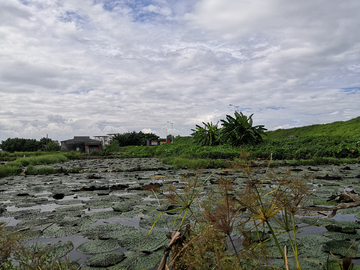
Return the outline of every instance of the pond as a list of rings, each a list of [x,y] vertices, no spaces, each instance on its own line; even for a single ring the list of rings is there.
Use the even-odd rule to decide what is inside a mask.
[[[131,269],[152,269],[159,263],[169,242],[167,236],[175,219],[174,215],[162,215],[146,242],[143,242],[156,217],[166,206],[164,194],[170,185],[175,185],[181,193],[184,184],[180,179],[195,176],[197,172],[189,170],[174,170],[171,166],[162,164],[160,159],[150,158],[134,158],[132,159],[107,159],[77,160],[51,165],[58,168],[70,169],[75,167],[80,168],[79,173],[65,173],[53,175],[22,175],[0,179],[0,222],[5,222],[11,231],[27,228],[29,244],[49,245],[53,250],[59,251],[59,257],[67,255],[70,260],[77,261],[83,269],[97,269],[102,266],[112,269],[125,268],[132,264]],[[325,201],[333,194],[339,194],[345,189],[352,192],[360,193],[360,164],[349,164],[351,165],[303,166],[289,168],[281,167],[273,169],[273,175],[290,174],[292,178],[311,177],[311,183],[316,191],[307,204]],[[345,241],[356,244],[360,237],[359,208],[339,210],[335,217],[326,221],[341,227],[353,227],[355,231],[351,234],[329,231],[323,226],[311,226],[301,229],[298,236],[303,247],[299,256],[306,258],[312,258],[315,251],[318,257],[312,260],[319,264],[329,255],[326,248],[330,241]],[[297,226],[316,224],[323,216],[298,216]],[[245,185],[246,177],[237,172],[230,172],[220,176],[231,179],[240,186]],[[214,174],[204,188],[206,192],[216,186],[219,175]],[[253,176],[261,180],[264,176],[265,168],[253,167]],[[217,170],[209,169],[201,172],[200,179],[205,179]],[[265,187],[270,188],[278,183],[270,176],[265,182]],[[141,252],[134,261],[135,252],[141,247]],[[151,189],[160,189],[156,194]],[[360,265],[359,261],[356,257],[355,264]],[[306,237],[313,236],[311,241]]]

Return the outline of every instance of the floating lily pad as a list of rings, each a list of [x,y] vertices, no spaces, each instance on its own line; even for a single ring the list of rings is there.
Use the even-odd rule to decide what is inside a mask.
[[[61,205],[73,205],[77,204],[79,205],[84,203],[80,200],[74,199],[70,200],[66,200],[56,201],[56,204]]]
[[[124,212],[131,211],[135,205],[135,203],[133,202],[129,202],[123,201],[125,202],[121,202],[117,203],[111,207],[115,210],[113,211]]]
[[[340,240],[333,240],[326,242],[323,246],[323,250],[327,252],[331,252],[338,255],[345,256],[346,256],[347,253],[349,257],[359,257],[360,255],[358,251],[358,247],[351,242]]]
[[[28,219],[32,219],[39,214],[41,210],[39,209],[31,209],[27,210],[24,210],[11,212],[7,212],[7,215],[10,216],[14,217],[14,218],[19,220]]]
[[[62,212],[75,211],[84,210],[86,207],[83,205],[72,205],[70,206],[63,206],[56,208],[55,212]]]
[[[85,263],[89,266],[96,267],[108,267],[116,264],[120,262],[126,258],[124,254],[123,253],[115,252],[110,252],[108,253],[104,253],[95,255],[90,257],[86,259]]]
[[[312,262],[313,261],[300,260],[300,266],[302,270],[307,270],[322,269],[322,265],[320,263]],[[277,267],[279,267],[274,269],[285,269],[285,265],[283,260],[278,260],[273,262],[272,261],[272,266]],[[296,262],[294,258],[289,258],[288,262],[290,269],[296,269]],[[331,269],[333,268],[328,268]],[[295,267],[292,267],[293,266]]]
[[[85,202],[85,206],[92,209],[103,209],[111,207],[113,204],[112,202],[108,201],[100,201],[90,200],[92,201],[87,201]]]
[[[128,212],[123,212],[121,216],[122,217],[130,217],[128,218],[139,216],[144,216],[143,210],[141,208],[137,208],[133,210]]]
[[[152,231],[148,236],[148,232],[138,231],[134,231],[134,232],[123,236],[118,239],[121,246],[127,250],[136,251],[140,250],[145,251],[154,251],[159,249],[164,248],[168,245],[170,241],[167,237],[167,233],[160,231]]]
[[[24,240],[28,240],[35,239],[40,237],[42,233],[40,230],[34,230],[30,231],[26,231],[22,233],[22,236]]]
[[[85,214],[84,217],[89,216],[94,217],[96,219],[107,219],[120,216],[122,214],[121,212],[111,211],[100,211],[102,212],[97,212],[89,213]]]
[[[131,226],[127,226],[119,224],[105,224],[107,225],[102,225],[90,227],[85,227],[81,229],[80,233],[81,235],[90,239],[109,239],[114,238],[114,239],[122,237],[122,235],[135,231],[139,230]]]
[[[323,235],[332,239],[337,240],[353,241],[358,240],[360,239],[360,235],[356,233],[354,234],[350,234],[338,232],[328,231],[329,232],[324,232]]]
[[[303,258],[307,258],[312,261],[316,263],[322,263],[326,262],[328,258],[328,254],[324,253],[322,249],[322,245],[328,241],[328,238],[325,237],[320,235],[303,235],[297,237],[297,244],[302,247],[300,253],[300,257]]]
[[[134,270],[138,270],[151,269],[157,266],[160,262],[163,256],[163,251],[159,251],[151,254],[146,254],[142,253],[136,254],[132,252],[125,252],[126,259],[120,262],[120,263],[108,268],[108,270],[130,269]]]
[[[312,203],[316,205],[331,206],[339,204],[337,202],[329,201],[321,201],[317,200],[319,201],[315,201]]]
[[[108,252],[113,251],[119,248],[120,248],[120,246],[118,240],[114,239],[104,240],[97,240],[99,239],[81,244],[76,250],[82,253],[87,254],[96,254]]]
[[[53,259],[58,259],[65,256],[67,254],[71,251],[74,247],[73,243],[70,241],[66,242],[62,242],[44,243],[37,244],[31,247],[36,252],[37,250],[41,250],[45,249],[47,250],[47,254],[49,254],[51,255]]]
[[[65,226],[70,227],[87,225],[93,223],[97,221],[97,218],[93,216],[85,216],[83,217],[66,217],[61,221],[58,222],[59,227],[60,226]]]
[[[325,269],[334,270],[339,270],[343,269],[339,266],[339,262],[333,259],[330,259],[330,260],[325,263],[327,264],[325,264],[327,268]],[[352,270],[360,270],[360,266],[359,265],[355,265],[350,269]],[[347,268],[349,269],[351,268]],[[341,264],[342,266],[342,263]]]
[[[81,228],[77,226],[75,227],[62,227],[56,224],[54,224],[50,226],[44,226],[44,228],[45,228],[41,237],[42,238],[59,238],[63,237],[77,234]]]
[[[162,214],[156,222],[155,226],[153,227],[156,229],[171,229],[173,226],[173,224],[175,229],[176,228],[180,225],[181,221],[181,217],[173,216]],[[140,220],[140,225],[142,228],[149,229],[151,228],[157,218],[157,216],[152,216],[154,217],[146,218]],[[174,223],[175,219],[176,220],[175,225]]]
[[[332,224],[339,226],[344,227],[342,228],[346,227],[358,229],[360,229],[360,223],[352,221],[334,221],[334,223]]]

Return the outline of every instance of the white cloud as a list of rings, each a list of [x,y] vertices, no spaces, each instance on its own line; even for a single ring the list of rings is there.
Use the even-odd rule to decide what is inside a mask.
[[[15,0],[2,0],[0,4],[0,128],[0,141],[9,137],[40,138],[51,133],[52,138],[61,140],[71,138],[75,135],[97,135],[145,130],[165,136],[163,128],[169,120],[174,123],[174,134],[188,135],[195,126],[204,122],[215,122],[234,112],[229,103],[237,105],[247,114],[254,113],[255,124],[264,124],[269,130],[278,127],[291,127],[343,120],[359,116],[360,84],[358,73],[360,64],[360,36],[356,35],[360,19],[360,3],[356,0],[328,2],[324,0],[290,2],[282,0],[233,1],[229,0],[174,1],[158,0],[142,2],[116,1],[29,0],[23,3]]]

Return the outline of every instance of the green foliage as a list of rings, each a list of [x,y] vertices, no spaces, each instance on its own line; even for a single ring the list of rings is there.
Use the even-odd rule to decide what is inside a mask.
[[[203,122],[204,127],[202,127],[198,125],[196,125],[196,129],[192,129],[193,133],[191,134],[193,137],[194,142],[198,143],[202,146],[212,146],[219,145],[220,143],[219,137],[220,133],[220,129],[218,127],[218,123],[214,125],[212,122],[208,123]]]
[[[326,124],[322,124],[300,127],[288,129],[280,129],[273,131],[267,132],[268,139],[284,139],[290,136],[299,136],[299,138],[310,137],[315,137],[319,136],[326,137],[339,137],[349,139],[356,139],[360,142],[360,117],[359,117],[346,121],[342,121]]]
[[[53,142],[51,139],[47,138],[43,138],[38,141],[34,139],[13,138],[9,138],[6,140],[1,142],[0,147],[2,150],[13,153],[14,152],[32,152],[42,150],[46,150],[46,146],[48,143],[48,151],[59,151],[59,147],[57,143]],[[50,145],[50,150],[49,147],[49,143]]]
[[[11,139],[13,138],[9,138],[5,141],[2,141],[0,147],[5,151],[11,152],[20,151],[36,151],[40,149],[42,145],[37,141],[34,139],[27,139],[17,138]]]
[[[0,165],[0,178],[3,177],[16,175],[18,172],[19,168],[18,166],[4,165]]]
[[[159,139],[159,138],[160,137],[155,134],[151,133],[143,133],[142,131],[138,132],[132,131],[134,132],[127,132],[122,134],[118,134],[113,137],[113,141],[117,141],[119,146],[123,146],[138,145],[138,146],[145,145],[147,140],[155,141]]]
[[[7,165],[17,165],[21,166],[36,165],[44,165],[48,164],[57,163],[68,161],[68,158],[61,154],[55,155],[57,154],[52,154],[50,155],[46,155],[34,157],[32,157],[18,158],[16,161],[8,163]]]
[[[38,167],[38,168],[32,165],[28,165],[26,169],[26,173],[30,175],[36,175],[53,174],[57,173],[57,170],[55,168],[46,166],[47,167]]]
[[[227,168],[231,165],[228,161],[224,160],[204,159],[193,159],[174,157],[170,157],[166,158],[162,158],[162,163],[166,164],[170,164],[173,165],[174,169],[179,169],[186,168],[190,169],[209,168]]]
[[[360,151],[360,141],[352,138],[348,138],[324,136],[319,136],[315,137],[296,138],[270,139],[264,140],[264,142],[255,146],[244,146],[250,152],[253,158],[267,158],[272,153],[274,159],[282,160],[299,159],[314,159],[323,157],[344,158],[355,158],[359,157]]]
[[[193,133],[192,134],[194,142],[202,146],[215,146],[221,144],[228,144],[232,146],[238,146],[246,144],[254,145],[259,143],[263,141],[263,137],[266,130],[263,125],[253,126],[252,114],[248,117],[240,112],[235,112],[235,117],[229,116],[231,115],[226,115],[226,120],[220,120],[222,124],[222,128],[220,129],[218,128],[218,124],[208,123],[203,122],[204,128],[196,124],[196,129],[192,129]]]
[[[0,177],[15,175],[23,171],[22,168],[28,166],[27,172],[30,174],[45,174],[56,173],[55,169],[51,167],[47,167],[37,168],[32,166],[39,165],[43,165],[68,161],[68,159],[64,155],[56,154],[46,155],[19,158],[14,161],[8,163],[4,165],[0,165]]]
[[[54,249],[46,247],[34,246],[27,246],[25,241],[27,236],[17,231],[13,232],[8,232],[4,224],[0,223],[0,269],[13,270],[73,270],[78,269],[78,265],[76,263],[65,260],[60,260],[57,253],[62,247]],[[56,245],[62,245],[61,244],[54,244]]]
[[[83,153],[82,153],[78,151],[70,151],[68,152],[62,152],[61,155],[62,155],[69,159],[70,160],[76,159],[80,156],[83,156],[87,154]]]
[[[233,146],[239,146],[245,144],[249,144],[254,145],[263,141],[263,136],[266,130],[263,125],[253,126],[253,122],[252,117],[253,114],[248,117],[244,115],[240,112],[235,112],[235,118],[229,115],[226,115],[226,120],[221,120],[222,124],[221,134],[221,138],[222,142],[227,143]]]
[[[59,151],[61,150],[61,146],[55,142],[53,141],[52,141],[48,143],[46,147],[46,151],[50,152],[55,151]]]

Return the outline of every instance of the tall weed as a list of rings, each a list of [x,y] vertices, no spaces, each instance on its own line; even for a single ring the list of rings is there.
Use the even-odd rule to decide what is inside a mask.
[[[191,179],[183,177],[185,187],[182,192],[174,186],[169,188],[165,194],[170,204],[177,206],[173,209],[162,212],[158,217],[171,211],[178,213],[177,219],[182,221],[173,229],[181,233],[183,225],[188,223],[187,235],[183,234],[177,244],[169,247],[173,251],[171,259],[167,264],[174,269],[231,269],[274,269],[271,262],[273,258],[268,253],[269,246],[266,242],[273,241],[283,261],[288,268],[287,250],[279,239],[279,235],[288,234],[289,247],[295,258],[295,269],[301,269],[301,261],[299,257],[299,250],[296,233],[302,227],[297,227],[295,223],[295,216],[299,211],[297,206],[301,203],[303,205],[310,194],[309,179],[302,179],[288,174],[284,176],[270,172],[268,166],[262,180],[252,173],[251,167],[246,166],[246,162],[233,162],[231,169],[222,170],[214,173],[202,181],[200,172]],[[245,186],[239,184],[235,181],[236,175],[246,176]],[[264,182],[272,179],[272,187],[266,186]],[[163,263],[160,269],[166,269]],[[213,180],[215,176],[219,176],[217,180]]]

